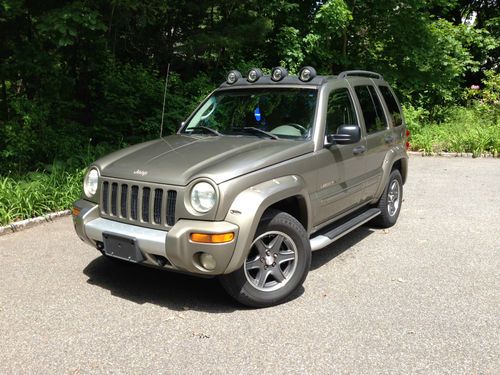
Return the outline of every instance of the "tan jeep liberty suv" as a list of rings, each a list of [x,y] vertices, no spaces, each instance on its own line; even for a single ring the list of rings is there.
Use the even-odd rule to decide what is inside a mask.
[[[238,301],[251,307],[264,307],[279,304],[291,298],[304,281],[309,271],[312,251],[319,250],[367,222],[386,229],[395,224],[401,209],[403,188],[408,168],[406,145],[408,135],[399,103],[390,87],[380,74],[364,71],[347,71],[334,76],[319,76],[312,67],[303,67],[297,76],[290,76],[285,68],[277,67],[267,76],[255,67],[244,77],[237,71],[230,71],[226,81],[203,101],[175,134],[119,150],[96,161],[87,170],[82,197],[73,206],[74,227],[79,237],[108,257],[190,274],[219,277],[224,289]]]

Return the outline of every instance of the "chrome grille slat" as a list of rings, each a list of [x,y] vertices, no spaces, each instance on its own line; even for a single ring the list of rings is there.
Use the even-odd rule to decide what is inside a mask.
[[[108,213],[108,197],[109,183],[110,182],[106,181],[104,183],[103,181],[102,194],[102,210],[104,213]]]
[[[141,216],[143,221],[145,222],[149,222],[150,218],[150,205],[151,189],[148,187],[144,187],[142,190],[142,200],[141,198],[142,205]]]
[[[128,190],[127,196],[126,203],[127,215],[123,218],[130,220],[131,220],[131,201],[132,189],[132,185],[128,185],[128,187],[127,192]]]
[[[133,220],[137,220],[138,218],[138,201],[139,189],[137,185],[133,185],[135,186],[132,186],[131,201],[131,210],[130,208],[131,214],[131,219]]]
[[[178,191],[159,184],[136,182],[111,178],[101,177],[101,216],[110,218],[117,221],[134,223],[137,225],[155,228],[166,227],[170,227],[174,225],[176,221],[175,212]]]
[[[117,216],[117,202],[118,188],[118,184],[116,183],[112,183],[111,194],[111,213],[113,216]]]
[[[107,213],[110,215],[112,215],[111,209],[112,201],[111,203],[112,195],[112,186],[108,186],[107,196],[108,208]],[[111,185],[111,184],[112,183],[108,184]]]
[[[173,190],[169,190],[168,193],[167,202],[166,217],[167,225],[171,226],[175,224],[175,208],[177,195],[177,191]]]
[[[120,215],[125,218],[127,218],[127,209],[128,191],[128,185],[126,184],[121,184],[120,201]]]
[[[162,209],[163,195],[163,189],[155,189],[155,193],[153,203],[153,211],[152,209],[153,215],[153,222],[156,224],[161,224],[162,217],[161,213]]]
[[[142,205],[143,197],[143,189],[139,187],[138,190],[138,195],[137,214],[137,220],[140,221],[142,220],[143,210],[143,203]]]

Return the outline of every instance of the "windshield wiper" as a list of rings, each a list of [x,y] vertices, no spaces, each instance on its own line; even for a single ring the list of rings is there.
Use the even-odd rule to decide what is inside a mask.
[[[254,127],[243,127],[242,130],[249,131],[255,133],[263,134],[273,139],[277,140],[280,138],[274,134],[264,130]]]
[[[196,126],[191,129],[191,132],[195,131],[196,129],[200,129],[205,130],[213,134],[218,136],[222,136],[223,134],[214,129],[204,126]]]

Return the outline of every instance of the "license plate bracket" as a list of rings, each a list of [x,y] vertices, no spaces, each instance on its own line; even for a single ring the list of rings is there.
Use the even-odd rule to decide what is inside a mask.
[[[126,236],[119,236],[114,234],[108,233],[103,233],[104,251],[106,255],[124,260],[135,263],[139,263],[144,261],[144,257],[137,245],[137,242],[135,238]]]

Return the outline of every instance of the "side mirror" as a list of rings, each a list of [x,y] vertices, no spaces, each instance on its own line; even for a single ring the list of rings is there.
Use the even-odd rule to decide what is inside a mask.
[[[185,125],[185,121],[181,122],[179,126],[178,125],[178,130],[179,130]]]
[[[342,125],[337,128],[337,133],[327,135],[326,138],[327,144],[350,144],[359,142],[361,138],[361,133],[359,125]]]

